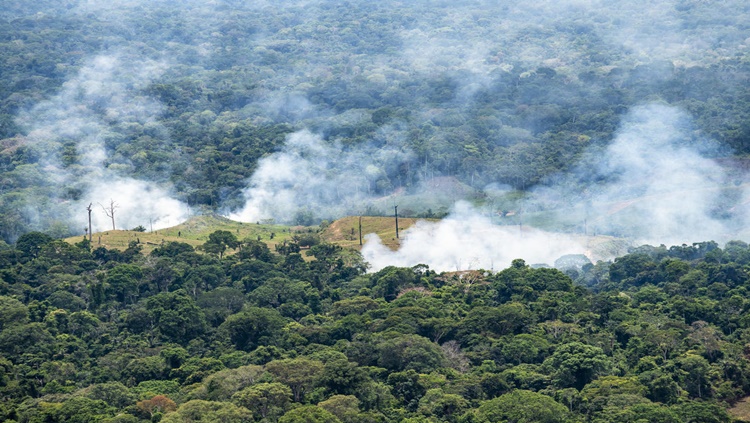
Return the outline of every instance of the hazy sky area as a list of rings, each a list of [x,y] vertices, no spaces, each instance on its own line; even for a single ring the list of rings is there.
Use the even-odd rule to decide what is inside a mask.
[[[41,178],[60,193],[57,218],[80,232],[84,206],[115,201],[120,206],[118,228],[171,226],[189,217],[191,196],[180,179],[198,172],[205,160],[189,137],[212,139],[216,149],[243,125],[289,125],[283,143],[258,156],[252,176],[232,179],[210,193],[221,199],[211,204],[218,212],[247,223],[268,219],[290,224],[301,218],[329,219],[372,212],[389,213],[396,204],[417,213],[444,210],[449,216],[440,223],[421,223],[403,233],[403,248],[393,253],[370,236],[363,253],[375,270],[389,264],[408,266],[423,263],[440,270],[506,267],[514,257],[548,265],[564,254],[591,253],[584,236],[603,235],[626,238],[634,243],[679,244],[711,240],[726,241],[747,233],[744,203],[750,201],[747,186],[715,161],[733,152],[700,128],[687,101],[679,104],[660,94],[620,100],[616,91],[626,85],[633,91],[665,83],[675,75],[746,54],[750,37],[736,26],[750,12],[744,2],[656,1],[609,2],[590,0],[510,2],[482,1],[350,2],[348,8],[329,1],[244,2],[240,1],[70,1],[46,10],[40,5],[36,19],[55,14],[92,23],[81,31],[107,30],[75,69],[60,68],[68,76],[56,93],[19,112],[13,119],[40,154]],[[195,90],[194,104],[218,100],[201,92],[236,95],[221,108],[180,112],[179,105],[155,94],[172,80]],[[529,159],[560,136],[581,140],[574,151],[563,148],[545,161],[563,163],[556,172],[536,169]],[[531,81],[540,81],[538,90],[526,90],[520,106],[493,104],[493,94]],[[564,114],[572,108],[586,111],[586,119],[612,127],[589,135],[574,129],[579,117]],[[423,188],[439,177],[454,178],[458,191],[426,195]],[[616,116],[604,113],[596,120],[598,104],[624,103]],[[94,231],[107,229],[112,224],[97,206]],[[11,2],[1,16],[8,20],[29,7]],[[213,133],[204,135],[178,129],[190,124],[210,126]],[[621,70],[643,69],[635,81],[616,78]],[[157,151],[163,165],[147,168],[141,163]],[[464,150],[461,162],[436,151]],[[424,80],[437,81],[426,96],[417,84]],[[79,152],[74,164],[66,162],[65,147]],[[544,80],[555,80],[555,89],[545,89]],[[482,165],[471,170],[472,153]],[[483,124],[492,131],[467,131]],[[531,181],[510,187],[513,178]],[[728,86],[739,82],[728,79],[716,83]],[[28,220],[42,219],[27,209]]]

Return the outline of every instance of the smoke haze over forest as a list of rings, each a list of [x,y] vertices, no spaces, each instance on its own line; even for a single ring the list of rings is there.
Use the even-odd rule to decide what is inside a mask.
[[[249,223],[269,219],[284,223],[311,224],[348,215],[391,213],[395,205],[413,216],[449,215],[442,223],[422,224],[406,232],[401,253],[391,253],[371,240],[364,253],[377,269],[388,263],[426,263],[436,268],[502,267],[518,256],[551,264],[559,255],[584,252],[580,235],[610,235],[658,245],[729,240],[746,234],[748,192],[742,163],[726,159],[750,153],[750,107],[744,100],[747,89],[750,8],[742,2],[638,1],[621,4],[590,0],[514,2],[465,1],[367,2],[147,2],[12,2],[0,13],[2,40],[9,56],[0,114],[3,184],[0,192],[1,236],[11,243],[23,230],[45,230],[60,236],[82,232],[87,204],[118,202],[118,228],[170,226],[194,213],[218,212]],[[97,207],[94,230],[107,229],[111,222]]]

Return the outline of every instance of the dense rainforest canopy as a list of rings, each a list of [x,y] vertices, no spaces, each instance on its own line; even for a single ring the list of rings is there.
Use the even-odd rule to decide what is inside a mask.
[[[550,268],[533,268],[520,259],[500,272],[470,271],[437,274],[426,266],[406,268],[389,267],[368,275],[359,255],[330,244],[319,244],[304,251],[315,260],[307,261],[297,252],[273,253],[255,239],[239,242],[231,255],[198,253],[189,245],[171,241],[144,256],[135,242],[126,251],[95,249],[85,240],[73,245],[33,231],[20,237],[15,249],[0,250],[0,419],[21,422],[136,422],[143,421],[304,422],[731,422],[726,406],[750,394],[748,295],[750,246],[736,241],[721,248],[713,242],[672,248],[643,246],[618,259],[564,272]]]

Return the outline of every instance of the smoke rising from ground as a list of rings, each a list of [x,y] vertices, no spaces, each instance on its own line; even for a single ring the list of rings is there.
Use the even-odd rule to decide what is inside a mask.
[[[305,212],[320,218],[336,218],[345,215],[363,213],[363,203],[375,196],[379,184],[383,182],[387,167],[409,160],[409,153],[384,145],[367,145],[349,149],[337,143],[328,143],[320,136],[304,130],[289,135],[282,151],[260,160],[257,170],[251,178],[245,191],[246,203],[241,210],[230,215],[234,219],[251,222],[270,219],[291,223],[306,223]]]
[[[677,108],[658,104],[650,104],[635,108],[626,117],[613,142],[603,151],[594,152],[572,173],[561,177],[558,185],[538,187],[519,207],[519,222],[526,210],[547,215],[548,226],[562,226],[562,221],[578,223],[578,231],[553,233],[521,226],[499,226],[486,217],[492,210],[480,210],[458,202],[449,217],[439,222],[422,222],[403,232],[401,248],[392,252],[374,235],[369,236],[362,252],[374,271],[389,265],[412,266],[422,263],[440,271],[507,267],[514,258],[524,258],[527,262],[551,264],[565,254],[591,254],[587,236],[598,235],[617,235],[629,239],[633,244],[678,245],[711,240],[726,242],[736,236],[738,228],[746,226],[744,214],[728,215],[727,210],[747,200],[748,194],[742,187],[727,188],[727,174],[705,154],[715,153],[716,144],[700,139],[690,142],[694,136],[689,117]],[[727,190],[742,192],[733,196],[734,202],[727,195]],[[572,192],[569,187],[583,187],[582,192]],[[608,259],[600,256],[593,259]]]
[[[677,108],[658,104],[651,104],[634,108],[625,118],[617,135],[602,156],[584,161],[571,179],[586,182],[586,193],[580,198],[591,217],[588,223],[594,231],[616,234],[630,238],[640,243],[688,244],[712,239],[725,241],[734,234],[732,228],[743,225],[740,216],[729,220],[723,211],[731,207],[726,197],[727,176],[722,168],[705,155],[716,152],[716,144],[695,137],[689,116]],[[546,190],[542,189],[538,193],[543,196]],[[561,186],[571,186],[566,182]]]
[[[422,221],[403,232],[401,246],[398,251],[392,251],[384,245],[375,234],[369,234],[362,251],[363,257],[371,266],[370,270],[376,271],[390,265],[410,267],[419,264],[427,264],[432,270],[443,271],[474,270],[478,269],[495,270],[509,266],[514,259],[522,258],[529,263],[551,264],[559,257],[569,254],[580,254],[584,252],[584,248],[578,240],[564,234],[558,234],[527,227],[495,225],[485,216],[466,202],[457,202],[448,218],[438,222]]]
[[[148,60],[131,61],[114,54],[96,56],[64,85],[56,96],[37,105],[17,120],[29,129],[27,141],[43,154],[41,159],[49,184],[53,185],[60,196],[57,201],[59,220],[69,223],[75,232],[80,232],[87,220],[85,208],[92,203],[93,231],[111,229],[111,221],[97,205],[109,206],[111,201],[116,202],[115,221],[118,229],[152,225],[155,229],[179,223],[187,217],[187,206],[170,197],[167,187],[152,181],[135,180],[127,175],[133,165],[128,157],[111,157],[109,150],[112,143],[127,142],[108,131],[109,126],[151,126],[155,137],[151,142],[168,142],[157,135],[165,132],[156,121],[162,106],[139,92],[163,72],[166,66],[162,63]]]

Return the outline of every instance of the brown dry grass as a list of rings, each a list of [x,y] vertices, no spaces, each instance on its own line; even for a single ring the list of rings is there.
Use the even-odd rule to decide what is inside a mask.
[[[359,238],[359,216],[352,216],[337,220],[330,224],[322,233],[321,237],[324,241],[337,244],[345,248],[349,248],[360,249]],[[373,233],[377,234],[381,239],[384,245],[388,246],[391,250],[397,250],[400,246],[400,239],[396,238],[395,218],[391,217],[382,217],[362,216],[362,233],[363,237],[368,234]],[[399,218],[399,235],[418,221],[426,219],[406,218]]]
[[[750,397],[746,397],[737,402],[734,406],[728,409],[729,414],[736,420],[741,421],[750,422]]]

